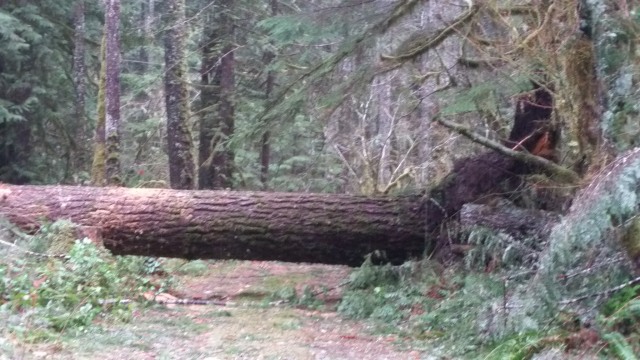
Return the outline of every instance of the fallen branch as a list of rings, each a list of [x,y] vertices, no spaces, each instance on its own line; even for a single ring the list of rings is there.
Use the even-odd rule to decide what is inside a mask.
[[[540,157],[524,152],[513,150],[493,140],[487,138],[474,132],[470,129],[464,126],[445,119],[441,116],[437,116],[435,120],[444,126],[464,136],[477,143],[487,147],[503,155],[510,157],[528,164],[541,167],[542,169],[555,176],[560,180],[575,184],[579,182],[580,178],[576,172],[556,164],[544,158]]]

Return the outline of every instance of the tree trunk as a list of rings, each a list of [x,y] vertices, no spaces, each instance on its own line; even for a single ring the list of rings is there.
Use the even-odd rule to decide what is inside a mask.
[[[105,104],[106,74],[106,63],[105,59],[106,51],[106,26],[102,39],[100,53],[100,64],[99,85],[97,97],[97,111],[96,128],[94,138],[94,149],[91,173],[91,184],[95,186],[101,186],[105,185],[105,157],[106,153],[105,118],[106,117]]]
[[[269,170],[271,154],[270,140],[271,134],[268,125],[261,138],[260,157],[260,181],[264,190],[268,190]],[[265,87],[265,108],[272,99],[275,82],[275,72],[270,69],[267,72]],[[269,44],[269,48],[264,53],[263,60],[266,67],[270,67],[275,57],[275,55],[271,48],[274,44]],[[275,0],[270,0],[271,16],[275,17],[278,13],[278,2]]]
[[[189,110],[188,97],[185,75],[185,4],[184,0],[172,0],[167,2],[166,9],[169,27],[165,36],[165,96],[167,119],[167,133],[169,164],[169,174],[171,187],[177,189],[192,189],[194,185],[195,171],[192,152],[193,144],[187,122]]]
[[[213,149],[212,159],[212,164],[214,169],[213,180],[213,188],[218,189],[231,188],[233,184],[232,179],[234,164],[234,153],[230,148],[229,141],[234,132],[235,123],[234,119],[235,113],[235,106],[234,102],[235,90],[235,65],[234,46],[229,40],[226,46],[223,47],[219,65],[216,70],[220,83],[219,93],[220,100],[217,120],[214,128],[218,130],[219,146]],[[232,37],[233,33],[233,22],[229,16],[225,16],[224,25],[226,36]]]
[[[105,56],[106,68],[106,92],[105,101],[106,111],[105,124],[106,146],[106,155],[105,164],[106,180],[109,185],[120,185],[122,181],[120,169],[120,64],[119,24],[120,18],[120,4],[119,0],[109,0],[107,3],[105,24],[106,32],[106,52]]]
[[[513,178],[513,169],[520,163],[504,155],[490,152],[458,162],[453,173],[426,195],[395,197],[370,197],[334,194],[203,191],[181,191],[149,189],[26,186],[0,187],[0,214],[23,228],[35,230],[40,220],[69,219],[81,225],[98,227],[102,232],[105,246],[116,254],[124,254],[194,258],[274,260],[358,265],[365,255],[376,250],[382,250],[390,262],[399,263],[435,247],[443,221],[457,215],[464,204],[477,201],[487,194],[501,193],[500,184]]]
[[[77,0],[74,9],[74,39],[73,62],[73,79],[75,94],[74,112],[75,132],[74,137],[75,141],[74,152],[72,156],[72,160],[74,164],[74,171],[78,171],[85,170],[86,163],[87,145],[87,123],[85,113],[85,99],[86,87],[85,74],[86,70],[85,59],[85,0]]]
[[[136,67],[138,73],[142,75],[146,74],[149,68],[149,49],[153,46],[154,38],[152,28],[153,17],[155,16],[154,11],[154,0],[144,0],[140,2],[139,36],[144,40],[144,44],[140,45],[138,57],[139,57],[139,61]]]
[[[233,34],[233,21],[230,16],[232,1],[227,1],[221,10],[217,9],[218,14],[209,14],[208,24],[204,24],[204,31],[208,33],[203,48],[201,77],[202,88],[201,97],[202,107],[200,119],[199,168],[198,178],[199,188],[204,189],[223,189],[232,187],[232,179],[234,155],[229,148],[229,140],[234,131],[234,125],[235,107],[233,98],[235,94],[235,71],[234,48],[231,42]]]
[[[365,255],[376,250],[385,251],[388,260],[397,263],[422,254],[424,247],[425,218],[421,211],[422,198],[418,196],[392,197],[370,197],[330,194],[207,191],[183,191],[159,189],[139,189],[54,186],[2,186],[0,190],[0,214],[22,228],[35,229],[41,220],[68,219],[80,225],[100,228],[105,247],[115,254],[125,254],[195,258],[270,260],[358,265],[362,262]]]
[[[264,190],[268,190],[269,171],[271,152],[270,148],[271,134],[268,124],[262,135],[260,143],[260,181]],[[275,81],[275,74],[273,70],[268,70],[265,85],[265,104],[268,104],[272,97]],[[275,56],[272,51],[269,50],[264,53],[264,61],[266,67],[270,66]]]
[[[200,127],[198,157],[198,189],[213,189],[213,184],[214,170],[212,162],[212,158],[216,145],[213,141],[217,139],[215,125],[218,106],[220,99],[219,95],[220,81],[216,70],[219,65],[219,47],[221,34],[212,23],[216,24],[216,17],[212,14],[205,14],[203,20],[204,43],[202,47],[201,76],[201,85],[200,100],[201,108],[199,111],[199,123]]]

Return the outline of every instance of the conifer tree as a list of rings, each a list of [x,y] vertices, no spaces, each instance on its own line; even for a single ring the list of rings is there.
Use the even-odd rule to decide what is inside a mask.
[[[192,138],[188,127],[189,109],[188,96],[185,78],[185,0],[168,0],[166,4],[166,14],[168,21],[168,27],[165,34],[165,75],[164,79],[165,91],[165,100],[167,119],[167,133],[169,164],[169,173],[171,189],[191,189],[194,185],[194,176],[195,170],[192,152],[193,148]]]
[[[105,11],[106,45],[105,61],[106,71],[106,80],[105,105],[106,109],[105,126],[106,148],[106,160],[105,162],[106,180],[109,185],[120,185],[122,181],[120,171],[120,71],[120,51],[119,36],[120,4],[119,0],[108,0]]]

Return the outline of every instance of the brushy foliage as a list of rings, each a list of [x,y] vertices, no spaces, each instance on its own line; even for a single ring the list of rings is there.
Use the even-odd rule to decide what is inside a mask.
[[[98,318],[106,318],[125,321],[130,320],[136,303],[119,300],[127,299],[152,288],[149,275],[151,270],[145,258],[127,257],[114,257],[87,239],[75,240],[73,236],[74,229],[71,223],[59,222],[45,227],[37,234],[31,237],[21,234],[22,241],[18,242],[21,248],[47,255],[53,248],[58,250],[66,248],[65,257],[36,257],[3,244],[1,248],[3,255],[0,264],[0,318],[5,326],[2,331],[23,336],[28,340],[46,339],[60,332],[72,332],[83,331]],[[8,234],[5,226],[3,235]],[[7,241],[7,236],[3,236],[3,241]]]
[[[466,255],[465,261],[445,270],[427,260],[396,267],[388,265],[374,267],[368,259],[360,269],[352,274],[348,288],[339,307],[340,312],[352,318],[370,319],[379,331],[396,334],[413,340],[415,347],[429,349],[430,353],[445,356],[497,359],[529,359],[541,356],[582,358],[586,354],[598,353],[609,358],[637,359],[631,355],[640,353],[640,329],[638,325],[640,318],[640,286],[629,286],[611,295],[598,311],[585,315],[578,306],[560,306],[559,302],[538,302],[533,310],[531,302],[540,300],[538,296],[520,297],[521,288],[531,287],[540,280],[530,268],[532,259],[537,259],[542,250],[532,251],[529,258],[511,258],[505,255],[504,237],[480,231],[471,240],[477,247]],[[490,272],[482,272],[485,263],[494,258],[499,258],[499,267]],[[562,286],[562,282],[555,282],[552,287]]]
[[[503,327],[506,319],[494,316],[493,310],[502,306],[504,299],[504,283],[498,275],[467,272],[462,268],[441,269],[434,263],[424,260],[416,263],[409,263],[399,267],[386,266],[373,266],[369,260],[351,276],[349,287],[339,307],[339,311],[348,317],[372,319],[380,331],[394,333],[414,339],[416,344],[421,343],[430,347],[436,346],[442,355],[457,356],[478,352],[500,336],[494,328]]]
[[[611,355],[621,359],[638,359],[632,354],[640,354],[640,285],[624,288],[609,299],[602,308],[601,315],[598,320],[605,333],[603,337],[609,344],[608,351]]]
[[[629,280],[632,273],[628,263],[624,259],[624,252],[619,243],[619,238],[613,230],[617,228],[624,229],[625,223],[637,213],[638,202],[637,185],[640,181],[640,151],[636,151],[627,154],[604,171],[602,176],[594,181],[574,203],[571,213],[558,224],[551,233],[549,247],[540,262],[540,269],[536,286],[529,289],[529,298],[547,303],[556,303],[578,297],[590,293],[596,293]],[[593,305],[600,305],[602,300],[599,296],[579,304],[587,308]]]

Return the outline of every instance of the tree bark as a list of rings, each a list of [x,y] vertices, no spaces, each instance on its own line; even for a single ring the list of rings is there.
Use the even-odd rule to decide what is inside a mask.
[[[214,169],[213,180],[213,189],[231,188],[233,184],[232,179],[234,167],[234,153],[229,145],[229,141],[234,132],[235,124],[235,106],[234,102],[235,90],[235,63],[234,46],[229,40],[226,46],[223,47],[219,65],[216,70],[216,75],[220,80],[219,97],[220,101],[218,109],[218,115],[214,127],[217,131],[219,145],[213,149],[213,159],[212,164]],[[233,22],[227,14],[224,19],[225,35],[231,38],[233,36],[234,28]],[[227,6],[231,6],[231,1],[229,1]]]
[[[105,119],[106,115],[105,104],[106,74],[106,66],[105,62],[106,48],[106,26],[102,39],[100,53],[100,66],[99,81],[97,99],[97,113],[96,126],[94,138],[94,148],[91,172],[91,184],[95,186],[101,186],[105,185],[105,156],[106,150]]]
[[[115,254],[123,254],[193,258],[272,260],[358,265],[366,254],[379,250],[385,253],[388,261],[398,263],[433,249],[444,221],[458,214],[464,204],[479,200],[487,194],[503,193],[502,184],[513,178],[513,167],[518,165],[517,161],[501,154],[489,152],[459,162],[445,180],[426,194],[397,197],[370,197],[334,194],[203,191],[182,191],[155,189],[25,186],[0,186],[0,214],[23,228],[35,230],[41,220],[69,219],[80,225],[100,228],[105,246]]]
[[[167,2],[166,7],[169,27],[165,36],[165,96],[167,119],[167,133],[169,164],[169,174],[171,187],[177,189],[190,189],[194,188],[195,166],[192,153],[193,143],[187,122],[189,110],[188,96],[185,79],[186,70],[185,65],[185,0],[173,0]]]
[[[229,141],[234,131],[235,106],[234,102],[235,90],[235,71],[234,46],[232,42],[234,31],[234,23],[230,14],[234,5],[232,1],[227,1],[220,9],[216,8],[216,14],[209,14],[203,27],[205,35],[205,43],[202,47],[203,51],[201,77],[202,90],[201,95],[202,110],[200,116],[200,131],[198,183],[200,189],[223,189],[232,187],[232,177],[234,169],[234,154],[229,145]]]
[[[217,24],[216,18],[211,12],[203,14],[203,25],[204,41],[202,45],[201,72],[201,85],[200,100],[201,108],[199,111],[199,124],[200,128],[199,137],[198,160],[198,189],[213,189],[214,168],[212,162],[212,155],[215,149],[214,136],[217,140],[215,126],[218,106],[220,99],[219,93],[220,81],[216,70],[219,65],[219,48],[221,35],[216,26],[211,24]]]
[[[224,189],[233,187],[234,153],[229,145],[229,141],[233,135],[235,127],[235,106],[233,98],[235,91],[235,69],[234,50],[233,45],[229,44],[222,49],[223,53],[218,69],[220,80],[220,103],[217,127],[221,135],[221,150],[214,150],[213,159],[213,166],[215,170],[213,181],[213,189]]]
[[[271,153],[271,139],[270,141],[271,133],[268,126],[267,127],[262,134],[260,146],[260,179],[263,190],[268,190],[269,172]],[[273,91],[275,83],[275,72],[270,69],[267,72],[265,86],[265,106],[266,108],[271,101],[273,96]],[[263,61],[266,67],[271,67],[275,57],[275,55],[271,48],[274,45],[270,43],[268,49],[264,52]],[[278,13],[278,2],[275,0],[270,0],[271,16],[275,17]]]
[[[332,194],[202,191],[54,186],[0,186],[0,214],[22,228],[34,230],[42,220],[68,219],[80,225],[99,228],[106,248],[117,254],[194,258],[272,260],[357,265],[361,264],[365,255],[376,250],[385,251],[388,260],[397,263],[422,254],[425,243],[425,218],[421,211],[422,198],[418,196],[392,197],[368,197]]]
[[[120,55],[119,32],[120,10],[120,0],[108,0],[105,14],[106,42],[106,53],[105,57],[106,69],[106,94],[105,98],[106,114],[105,120],[106,152],[105,166],[106,180],[109,185],[120,185],[122,182],[120,166]]]

